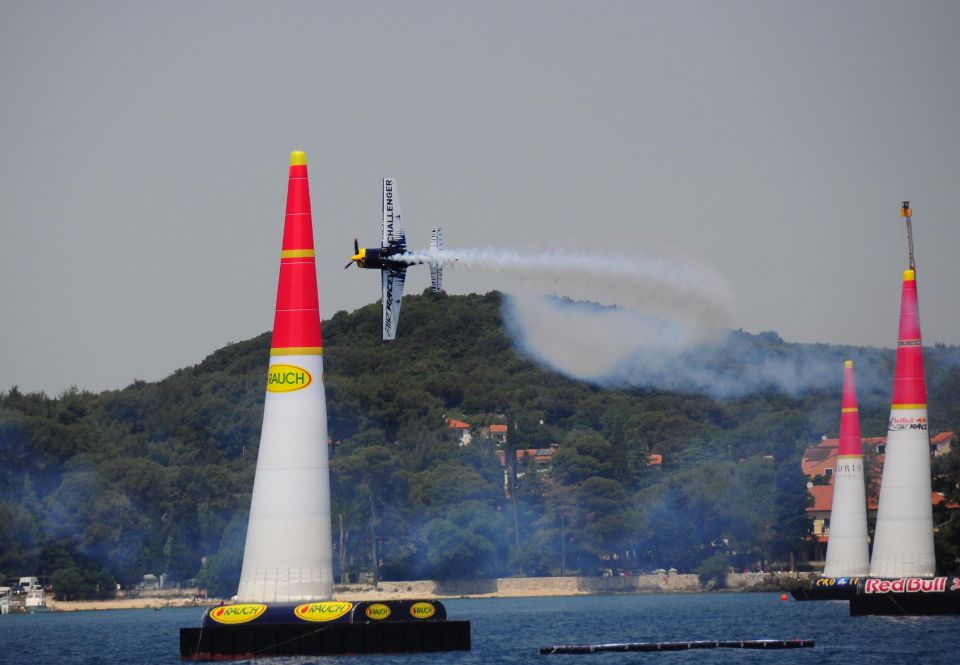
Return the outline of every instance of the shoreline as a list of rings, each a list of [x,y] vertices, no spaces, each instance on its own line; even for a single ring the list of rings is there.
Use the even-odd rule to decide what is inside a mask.
[[[617,577],[566,577],[510,578],[443,581],[424,580],[410,581],[385,581],[376,586],[369,584],[335,585],[333,599],[347,601],[471,598],[508,598],[601,595],[641,595],[687,593],[728,593],[788,591],[809,582],[815,573],[730,573],[723,589],[704,588],[695,574],[670,573]],[[232,602],[228,599],[199,598],[194,594],[177,595],[165,594],[161,596],[88,601],[65,601],[47,600],[47,610],[58,612],[133,609],[160,609],[182,607],[207,607]]]
[[[46,600],[47,611],[54,612],[95,611],[133,609],[153,609],[158,610],[166,608],[187,607],[204,607],[219,604],[220,599],[207,599],[195,600],[191,597],[140,597],[136,598],[121,598],[100,600],[57,601],[52,598]]]

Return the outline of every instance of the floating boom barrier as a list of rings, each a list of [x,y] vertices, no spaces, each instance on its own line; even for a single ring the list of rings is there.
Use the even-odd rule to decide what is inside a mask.
[[[576,645],[559,645],[540,648],[539,653],[543,655],[562,654],[586,654],[602,652],[643,652],[676,651],[699,649],[734,648],[747,649],[780,649],[811,648],[815,646],[815,640],[799,639],[784,640],[763,639],[759,640],[743,640],[721,641],[707,640],[701,641],[656,642],[594,644]]]

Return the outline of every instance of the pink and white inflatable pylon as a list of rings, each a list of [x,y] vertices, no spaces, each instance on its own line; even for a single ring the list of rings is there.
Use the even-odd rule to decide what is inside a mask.
[[[864,464],[853,362],[847,359],[844,366],[844,375],[841,410],[839,448],[833,483],[834,487],[824,577],[836,577],[867,576],[870,567],[868,541],[866,503],[864,475]]]
[[[911,269],[903,272],[901,307],[893,393],[870,571],[870,576],[879,578],[930,577],[935,576],[935,562],[931,494],[931,474],[926,391],[915,271]]]

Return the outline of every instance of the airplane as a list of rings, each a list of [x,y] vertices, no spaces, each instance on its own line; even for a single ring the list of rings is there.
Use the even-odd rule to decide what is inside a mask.
[[[399,207],[395,178],[382,178],[382,236],[380,248],[360,248],[358,240],[354,240],[354,254],[344,269],[356,264],[360,269],[381,269],[383,314],[382,321],[382,337],[384,341],[393,341],[396,335],[407,268],[414,265],[429,263],[431,274],[431,288],[434,293],[442,291],[442,260],[443,242],[441,228],[433,228],[429,248],[426,252],[412,252],[408,250]]]

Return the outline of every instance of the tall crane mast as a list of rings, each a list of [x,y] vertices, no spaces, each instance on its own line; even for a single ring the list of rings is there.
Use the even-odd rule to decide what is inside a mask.
[[[912,233],[912,212],[909,201],[903,201],[900,216],[905,218],[906,222],[908,242],[908,249],[909,269],[915,271],[915,267],[914,248]]]

